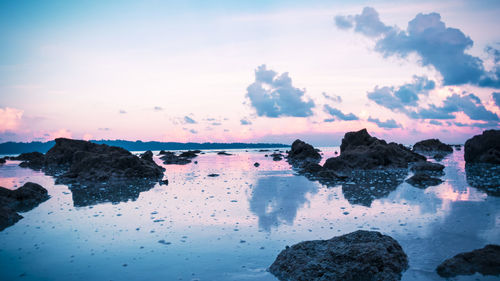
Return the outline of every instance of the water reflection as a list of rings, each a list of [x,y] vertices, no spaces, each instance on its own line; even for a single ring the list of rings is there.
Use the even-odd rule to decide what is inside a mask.
[[[500,196],[500,165],[486,164],[466,164],[465,169],[467,181],[468,184],[474,187],[484,191],[489,195],[496,196]]]
[[[115,204],[122,202],[126,202],[130,200],[134,201],[138,198],[140,193],[151,189],[155,186],[156,182],[125,182],[127,183],[110,185],[106,184],[101,184],[90,186],[70,186],[70,190],[72,194],[73,204],[76,207],[82,207],[95,205],[109,202]]]
[[[302,176],[266,176],[258,179],[253,189],[252,195],[249,201],[250,211],[258,216],[258,226],[269,233],[272,227],[277,227],[283,223],[292,225],[297,214],[298,209],[308,202],[307,193],[314,194],[319,190],[317,184],[308,180]]]

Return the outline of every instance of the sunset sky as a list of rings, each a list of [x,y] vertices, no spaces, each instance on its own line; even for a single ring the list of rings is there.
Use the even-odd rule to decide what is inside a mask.
[[[411,144],[424,138],[437,137],[447,142],[460,143],[488,128],[500,129],[500,1],[203,1],[0,1],[0,142],[15,141],[49,140],[61,136],[82,139],[109,139],[212,142],[276,142],[289,143],[298,137],[316,145],[337,145],[345,132],[367,128],[370,133],[388,140]]]

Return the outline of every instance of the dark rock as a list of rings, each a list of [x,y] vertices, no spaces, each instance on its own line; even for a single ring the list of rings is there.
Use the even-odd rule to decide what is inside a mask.
[[[364,129],[359,131],[346,133],[342,140],[340,156],[327,159],[322,168],[337,171],[362,170],[396,168],[407,168],[409,163],[423,161],[427,159],[423,156],[418,154],[410,150],[401,144],[391,143],[388,144],[383,140],[370,136],[367,131]]]
[[[0,165],[3,164],[7,163],[6,162],[6,158],[4,157],[2,158],[0,158]]]
[[[260,163],[256,162],[254,164],[255,167],[259,167],[260,165]]]
[[[467,163],[465,166],[466,178],[469,185],[484,191],[489,195],[494,196],[500,196],[500,165],[493,164],[479,163]]]
[[[209,177],[218,177],[219,175],[220,174],[213,173],[211,174],[206,175]]]
[[[160,185],[168,185],[169,183],[168,179],[164,179],[166,180],[160,180],[159,184],[160,182]]]
[[[0,188],[0,210],[0,231],[14,224],[23,217],[16,213],[29,211],[48,199],[49,197],[46,189],[36,183],[28,182],[21,187],[15,190],[11,190],[1,187]]]
[[[481,135],[477,135],[470,139],[466,141],[465,145],[465,149],[464,156],[466,163],[481,163],[500,164],[500,130],[485,130]]]
[[[167,153],[165,150],[160,150],[159,154],[157,155],[163,155]]]
[[[177,156],[172,152],[165,152],[165,150],[160,159],[163,160],[163,163],[169,165],[169,164],[184,165],[192,162],[190,161],[192,160],[183,157]]]
[[[283,158],[285,156],[280,153],[274,153],[269,156],[273,157],[273,161],[281,161]]]
[[[436,153],[433,157],[436,161],[440,161],[443,160],[446,155],[442,153]]]
[[[401,280],[402,272],[408,268],[408,258],[397,241],[390,237],[377,232],[361,230],[327,240],[305,241],[289,247],[282,251],[268,270],[280,280],[299,281],[329,280],[333,281],[366,280],[376,281],[381,280]]]
[[[313,147],[313,146],[298,139],[292,143],[291,150],[287,152],[289,153],[287,157],[289,161],[294,162],[307,161],[314,162],[318,163],[321,158],[321,156],[318,152],[318,150]]]
[[[221,155],[228,156],[233,155],[224,151],[221,151],[217,153],[217,155]]]
[[[29,153],[23,153],[19,155],[16,157],[12,157],[9,159],[14,160],[19,160],[24,161],[19,164],[20,167],[33,169],[38,170],[42,169],[42,168],[44,164],[45,158],[43,154],[39,152],[31,152]]]
[[[147,161],[154,162],[153,157],[153,153],[149,150],[140,155],[140,158]]]
[[[442,143],[439,139],[428,139],[426,140],[420,141],[414,144],[413,149],[413,151],[426,154],[432,154],[437,152],[448,153],[452,153],[453,149],[451,145],[446,144]]]
[[[197,157],[198,155],[201,151],[199,150],[195,150],[191,151],[192,150],[184,152],[183,152],[178,156],[181,157],[186,158],[188,159]]]
[[[158,179],[162,178],[164,169],[152,161],[139,158],[123,148],[110,146],[103,144],[97,144],[87,141],[59,138],[55,140],[55,145],[45,154],[45,168],[50,169],[55,168],[67,171],[58,178],[59,182],[66,183],[76,183],[80,184],[100,182],[108,182],[144,179],[157,181]]]
[[[437,267],[436,270],[439,275],[446,278],[453,277],[460,275],[472,275],[477,272],[483,275],[500,275],[500,245],[488,245],[483,248],[464,253],[460,253],[452,258],[446,260]]]
[[[267,152],[271,150],[268,149],[262,149],[258,150],[258,152]]]
[[[415,172],[424,171],[437,172],[444,171],[442,170],[446,167],[444,165],[436,163],[434,163],[426,161],[423,161],[415,163],[411,166],[411,170]]]
[[[423,188],[425,188],[429,186],[433,186],[441,184],[443,182],[441,179],[432,177],[429,174],[421,173],[420,172],[415,174],[414,175],[405,181],[416,187]]]

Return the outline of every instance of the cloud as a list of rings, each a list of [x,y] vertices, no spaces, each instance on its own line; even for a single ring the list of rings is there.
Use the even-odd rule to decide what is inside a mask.
[[[333,95],[329,95],[324,92],[322,94],[326,99],[334,102],[341,103],[342,101],[342,100],[341,96]]]
[[[125,114],[128,113],[124,110],[119,110],[119,113],[121,114]]]
[[[98,128],[98,130],[103,131],[110,131],[111,129],[106,127],[104,128]]]
[[[400,128],[403,127],[399,124],[393,119],[389,119],[385,121],[382,121],[377,118],[373,118],[369,117],[366,121],[371,122],[377,124],[377,126],[381,128],[392,129],[396,128]]]
[[[163,111],[163,108],[159,106],[155,106],[153,109],[155,110],[153,111]]]
[[[475,122],[467,124],[468,123],[455,122],[451,123],[454,124],[455,126],[462,127],[468,127],[487,128],[497,128],[499,127],[499,123],[495,121],[490,121],[488,122],[483,123],[479,122]]]
[[[193,134],[197,134],[199,132],[195,131],[197,130],[191,129],[188,131]]]
[[[219,126],[223,124],[219,122],[218,122],[214,122],[210,124],[213,126]]]
[[[500,108],[500,92],[494,92],[493,94],[492,92],[492,97],[496,105],[496,106]]]
[[[338,109],[332,107],[328,105],[324,105],[324,111],[328,113],[334,117],[334,118],[345,121],[359,120],[359,118],[355,115],[353,113],[345,114]],[[329,122],[331,121],[327,121],[325,122]],[[330,119],[325,119],[328,120]]]
[[[187,124],[197,124],[197,122],[193,119],[188,116],[184,116],[184,122]]]
[[[240,124],[243,125],[251,125],[252,123],[251,121],[246,118],[244,118],[240,120]]]
[[[406,30],[400,30],[395,27],[390,27],[381,22],[375,9],[366,6],[361,14],[343,18],[346,20],[351,19],[355,31],[370,37],[376,37],[375,51],[382,53],[384,57],[396,56],[405,58],[410,54],[416,53],[421,59],[420,63],[424,66],[431,66],[441,73],[444,85],[453,85],[470,84],[487,87],[500,88],[500,67],[497,60],[492,71],[486,71],[480,58],[464,53],[474,45],[472,39],[456,28],[446,27],[439,13],[419,14],[409,22]],[[344,24],[341,29],[346,29]]]
[[[392,87],[381,87],[380,89],[377,85],[373,91],[367,93],[368,98],[378,104],[394,111],[406,112],[406,106],[417,106],[417,102],[419,101],[419,95],[427,95],[429,91],[435,89],[435,82],[424,76],[414,76],[412,83],[408,83],[398,87],[390,86]]]
[[[499,119],[498,115],[486,109],[479,98],[475,95],[471,93],[469,94],[457,94],[455,93],[445,99],[442,106],[430,105],[429,108],[423,108],[410,113],[409,116],[415,119],[455,119],[453,113],[462,112],[468,116],[471,120],[490,121],[498,121]]]
[[[348,16],[344,16],[338,15],[334,17],[334,20],[337,27],[341,29],[349,29],[353,27],[353,22],[352,17]]]
[[[6,107],[7,108],[0,108],[0,132],[4,133],[3,132],[15,130],[20,126],[22,119],[24,111],[18,109]]]
[[[430,120],[429,122],[430,124],[439,126],[443,125],[443,123],[435,120]]]
[[[329,118],[325,119],[322,121],[326,122],[330,123],[336,121],[336,119],[334,118]]]
[[[305,89],[303,90],[293,87],[292,81],[287,72],[280,75],[276,72],[272,70],[268,70],[265,65],[260,65],[255,71],[255,82],[248,86],[246,96],[250,101],[251,106],[255,108],[258,116],[264,116],[274,118],[284,116],[301,117],[305,117],[313,115],[312,109],[315,105],[312,100],[304,100]]]

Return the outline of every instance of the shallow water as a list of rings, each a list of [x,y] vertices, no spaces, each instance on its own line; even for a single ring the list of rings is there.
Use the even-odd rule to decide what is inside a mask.
[[[284,247],[305,240],[326,239],[360,229],[379,231],[396,239],[410,258],[410,267],[403,275],[403,280],[443,280],[434,271],[438,263],[458,253],[480,248],[490,243],[500,244],[500,198],[491,196],[467,184],[462,151],[457,151],[440,162],[446,165],[443,184],[425,189],[415,188],[399,179],[396,183],[379,178],[379,183],[367,181],[362,187],[353,183],[334,186],[326,186],[296,174],[285,161],[277,162],[263,155],[273,152],[234,150],[232,156],[218,156],[214,150],[193,159],[199,162],[181,166],[167,164],[165,173],[170,185],[157,185],[141,191],[128,193],[121,189],[119,196],[95,198],[72,192],[66,185],[55,185],[53,178],[32,170],[18,167],[19,162],[11,161],[0,167],[0,186],[14,189],[28,181],[39,183],[47,189],[51,198],[34,209],[22,214],[25,218],[0,233],[0,280],[277,280],[266,270]],[[498,280],[498,277],[485,277],[478,274],[451,280]],[[322,148],[325,158],[330,157],[337,148]],[[253,167],[254,162],[260,162],[260,167]],[[219,177],[207,177],[214,172]]]

